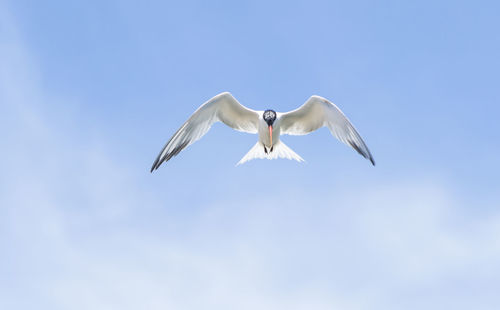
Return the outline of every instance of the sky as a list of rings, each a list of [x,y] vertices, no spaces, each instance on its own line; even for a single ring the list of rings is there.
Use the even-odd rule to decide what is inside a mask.
[[[500,67],[499,4],[493,1],[308,1],[0,1],[0,171],[0,309],[214,309],[500,309],[500,168],[499,77]],[[244,105],[257,110],[273,109],[282,112],[295,109],[314,94],[327,98],[340,107],[361,134],[378,164],[374,167],[353,150],[334,139],[325,127],[307,136],[285,136],[281,139],[307,162],[253,160],[241,166],[234,166],[256,142],[256,136],[235,131],[221,124],[215,124],[205,137],[150,174],[150,167],[165,142],[201,104],[222,91],[229,91]]]

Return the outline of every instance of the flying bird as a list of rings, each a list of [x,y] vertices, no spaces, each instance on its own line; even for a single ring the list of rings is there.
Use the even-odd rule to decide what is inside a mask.
[[[311,96],[302,106],[295,110],[284,113],[276,112],[272,110],[258,111],[252,110],[242,105],[228,92],[222,92],[201,105],[170,139],[163,148],[154,162],[150,172],[158,169],[162,163],[169,160],[185,148],[203,137],[215,122],[221,122],[236,130],[254,134],[258,134],[258,141],[243,158],[239,161],[237,165],[241,164],[256,158],[265,158],[269,159],[284,158],[296,160],[300,162],[304,160],[280,140],[280,135],[284,134],[293,135],[305,135],[322,127],[326,126],[337,139],[350,146],[375,166],[375,162],[368,148],[357,131],[347,118],[337,106],[325,98],[315,95]]]

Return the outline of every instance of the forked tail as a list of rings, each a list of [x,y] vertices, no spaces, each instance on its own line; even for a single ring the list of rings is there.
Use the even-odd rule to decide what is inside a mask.
[[[253,159],[259,158],[262,159],[269,159],[286,158],[291,160],[295,160],[299,162],[305,161],[301,157],[292,150],[282,142],[280,141],[273,146],[273,152],[268,151],[267,154],[264,149],[264,145],[258,141],[250,150],[237,164],[238,165],[242,164]]]

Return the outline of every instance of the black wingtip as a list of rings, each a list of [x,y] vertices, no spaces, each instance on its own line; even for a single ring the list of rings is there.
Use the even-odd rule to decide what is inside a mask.
[[[160,156],[158,156],[152,166],[150,171],[151,173],[156,170],[157,170],[160,165],[161,165],[162,161],[160,161]]]
[[[370,156],[370,160],[373,166],[376,166],[374,159],[371,157]]]

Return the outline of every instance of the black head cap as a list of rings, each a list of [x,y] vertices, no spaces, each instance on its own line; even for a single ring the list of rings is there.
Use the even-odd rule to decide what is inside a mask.
[[[263,118],[266,122],[269,125],[267,126],[272,126],[273,124],[276,119],[276,112],[272,110],[265,110],[263,114]]]

